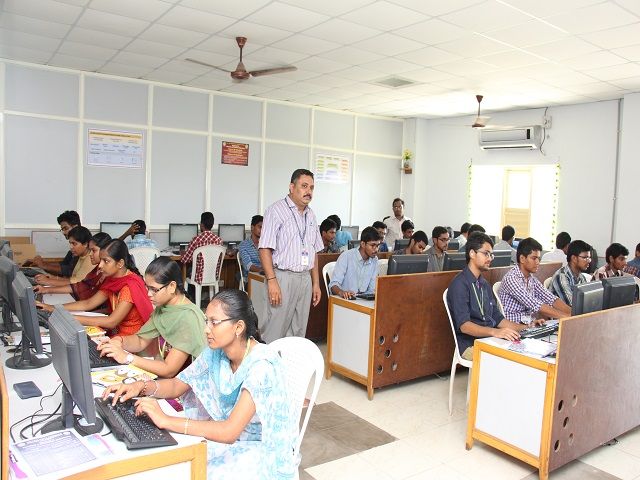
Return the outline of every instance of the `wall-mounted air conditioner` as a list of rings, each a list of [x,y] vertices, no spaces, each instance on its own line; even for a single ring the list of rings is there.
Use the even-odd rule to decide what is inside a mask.
[[[501,149],[536,149],[540,148],[543,139],[542,127],[538,125],[533,126],[523,127],[487,128],[479,130],[479,147],[484,150]]]

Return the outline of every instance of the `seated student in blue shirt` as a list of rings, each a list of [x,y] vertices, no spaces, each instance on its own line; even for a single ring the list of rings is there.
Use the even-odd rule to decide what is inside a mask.
[[[242,272],[245,283],[248,283],[248,275],[249,271],[257,272],[259,273],[263,271],[259,255],[258,248],[263,222],[263,215],[254,215],[251,220],[251,232],[250,237],[242,241],[239,245],[238,253],[242,267]]]
[[[481,276],[482,272],[489,270],[493,256],[493,241],[484,233],[478,232],[469,235],[465,248],[467,266],[453,279],[448,288],[447,301],[454,326],[459,352],[464,359],[472,361],[473,351],[473,343],[475,338],[496,337],[512,341],[518,340],[520,336],[519,332],[528,326],[524,324],[518,324],[505,319],[499,309],[490,284]]]
[[[143,220],[139,219],[133,221],[131,226],[129,228],[119,239],[125,241],[128,249],[130,250],[134,248],[146,247],[153,248],[158,248],[156,242],[146,236],[146,224]],[[128,235],[132,236],[130,240],[125,240]]]
[[[374,293],[376,278],[378,274],[378,263],[377,254],[381,239],[376,229],[372,227],[367,227],[361,232],[360,246],[344,252],[338,257],[329,286],[331,293],[347,299],[354,298],[357,293]]]
[[[372,227],[377,230],[381,238],[381,243],[379,248],[379,252],[385,253],[389,251],[388,247],[386,243],[385,239],[388,229],[387,225],[381,221],[377,221],[373,223]]]
[[[329,219],[333,221],[336,225],[336,229],[335,244],[336,248],[341,249],[344,247],[348,246],[348,242],[353,239],[351,233],[346,231],[341,231],[341,220],[338,215],[334,214],[327,217]]]

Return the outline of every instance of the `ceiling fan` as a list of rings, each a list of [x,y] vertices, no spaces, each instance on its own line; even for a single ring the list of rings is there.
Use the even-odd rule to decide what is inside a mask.
[[[481,116],[481,103],[483,99],[483,95],[476,95],[476,99],[478,104],[478,109],[477,116],[474,122],[471,126],[473,128],[485,128],[490,117],[485,116]]]
[[[297,67],[291,65],[266,69],[250,71],[247,71],[242,60],[242,56],[243,48],[247,41],[247,37],[236,37],[237,44],[240,50],[239,61],[235,70],[231,71],[193,58],[186,58],[187,61],[212,68],[223,71],[230,74],[231,78],[237,81],[243,81],[253,77],[296,71]]]

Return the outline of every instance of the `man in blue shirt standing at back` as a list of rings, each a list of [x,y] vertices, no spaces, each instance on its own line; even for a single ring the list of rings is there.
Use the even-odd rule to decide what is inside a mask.
[[[329,286],[331,293],[347,299],[354,298],[357,293],[374,293],[375,287],[375,281],[378,274],[378,263],[377,254],[381,239],[376,229],[372,227],[367,227],[361,232],[360,246],[344,252],[338,257]]]

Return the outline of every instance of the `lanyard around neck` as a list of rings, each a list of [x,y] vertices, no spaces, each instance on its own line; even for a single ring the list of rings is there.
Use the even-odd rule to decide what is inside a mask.
[[[485,319],[484,304],[484,297],[482,294],[482,289],[480,286],[480,298],[476,289],[476,282],[472,282],[472,287],[479,309],[480,307],[481,315],[483,320]],[[479,299],[482,298],[482,300]]]
[[[301,232],[296,215],[291,207],[289,207],[291,213],[294,219],[295,224],[301,241],[301,244],[304,248],[307,228],[307,211],[305,211],[304,216],[304,228]],[[285,197],[285,203],[287,203],[286,200],[287,197]],[[295,209],[295,204],[294,207]]]

